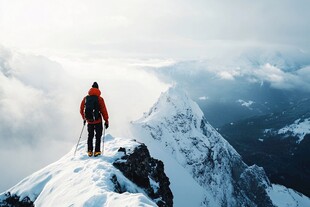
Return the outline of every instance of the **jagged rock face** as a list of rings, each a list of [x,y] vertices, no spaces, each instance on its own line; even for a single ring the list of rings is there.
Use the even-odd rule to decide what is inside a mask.
[[[256,167],[249,167],[242,161],[241,157],[235,150],[206,120],[198,105],[191,100],[182,92],[176,89],[172,88],[167,93],[163,94],[159,100],[147,114],[141,119],[133,123],[134,128],[142,131],[161,144],[165,150],[171,153],[174,157],[183,167],[187,169],[194,179],[206,190],[206,194],[205,198],[202,202],[204,206],[210,206],[214,205],[221,206],[273,206],[271,201],[266,192],[266,188],[270,187],[270,183],[263,169]],[[259,192],[259,197],[255,194]]]
[[[271,186],[271,184],[267,178],[264,169],[255,165],[248,167],[242,172],[242,173],[236,184],[240,190],[238,191],[246,193],[244,197],[248,198],[252,201],[259,206],[264,207],[273,206],[271,201],[269,197],[266,192],[266,189]]]
[[[21,197],[15,194],[13,195],[9,192],[5,194],[5,199],[4,197],[2,201],[0,201],[0,207],[34,207],[34,205],[33,200],[32,202],[28,196],[27,196],[22,199],[21,198]]]
[[[225,194],[222,194],[222,197],[217,198],[221,200],[222,206],[260,206],[262,207],[273,206],[272,202],[267,194],[266,189],[271,186],[271,184],[265,173],[264,169],[255,165],[248,167],[242,160],[240,156],[214,129],[207,122],[203,116],[200,128],[202,132],[210,142],[211,144],[207,151],[207,155],[205,156],[206,162],[199,164],[200,168],[206,167],[203,174],[197,179],[208,188],[210,183],[217,187],[209,190],[216,192],[215,196],[219,195],[221,188],[228,189]]]
[[[124,151],[125,155],[120,159],[114,162],[113,165],[117,168],[129,179],[140,187],[143,188],[149,197],[156,201],[157,205],[161,207],[173,207],[173,195],[169,187],[170,184],[169,179],[166,175],[164,171],[164,165],[162,161],[155,159],[151,157],[147,148],[144,144],[139,145],[141,146],[136,147],[132,153],[127,155],[125,148],[119,150]],[[112,182],[115,183],[116,188],[120,193],[122,192],[121,188],[119,184],[117,184],[116,178],[112,178]]]

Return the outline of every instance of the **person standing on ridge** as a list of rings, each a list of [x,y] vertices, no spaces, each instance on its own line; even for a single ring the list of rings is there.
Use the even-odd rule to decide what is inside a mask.
[[[105,122],[103,126],[107,129],[109,126],[109,122],[108,120],[109,118],[106,106],[105,105],[104,99],[100,96],[101,92],[97,83],[98,82],[94,82],[91,89],[88,92],[88,96],[84,97],[81,103],[80,108],[80,113],[84,121],[84,125],[88,122],[88,138],[87,142],[88,146],[88,155],[90,158],[93,154],[96,157],[101,154],[100,148],[101,138],[103,130],[102,118],[102,116]],[[94,153],[93,151],[93,141],[94,135],[96,136],[95,149]]]

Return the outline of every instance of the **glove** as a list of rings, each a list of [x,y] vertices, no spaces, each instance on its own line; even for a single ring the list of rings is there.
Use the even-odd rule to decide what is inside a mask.
[[[109,127],[109,123],[105,122],[104,127],[105,125],[105,129],[107,129]]]
[[[84,126],[86,123],[86,119],[84,119],[83,122]]]

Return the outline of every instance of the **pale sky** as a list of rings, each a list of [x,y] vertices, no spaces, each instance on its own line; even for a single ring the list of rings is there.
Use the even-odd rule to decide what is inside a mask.
[[[187,58],[202,57],[211,54],[211,50],[218,50],[230,47],[262,46],[266,47],[270,46],[293,47],[309,52],[310,14],[309,15],[310,1],[306,0],[276,0],[272,1],[264,0],[258,1],[238,0],[232,1],[198,0],[194,1],[178,0],[134,0],[130,1],[122,0],[109,1],[103,0],[86,1],[82,0],[27,0],[23,1],[15,0],[0,0],[0,44],[9,47],[24,49],[33,49],[65,51],[78,51],[82,53],[98,53],[105,56],[154,57],[166,57]]]

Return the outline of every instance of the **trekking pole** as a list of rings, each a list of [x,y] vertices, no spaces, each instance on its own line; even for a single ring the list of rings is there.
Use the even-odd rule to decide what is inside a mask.
[[[104,153],[104,145],[105,133],[106,127],[104,125],[104,132],[103,135],[104,133],[103,137],[102,148],[102,156]]]
[[[77,150],[77,148],[78,146],[83,132],[85,125],[86,122],[84,122],[82,130],[80,136],[78,140],[78,142],[75,149],[74,154],[74,158]]]

